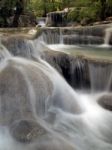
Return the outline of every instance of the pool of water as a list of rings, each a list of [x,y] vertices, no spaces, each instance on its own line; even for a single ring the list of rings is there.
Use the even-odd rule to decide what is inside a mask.
[[[53,45],[48,45],[49,49],[56,51],[61,51],[69,54],[76,55],[81,55],[86,57],[99,59],[108,60],[112,61],[112,47],[107,45],[93,45],[95,46],[89,45],[73,45],[57,44],[51,44]]]

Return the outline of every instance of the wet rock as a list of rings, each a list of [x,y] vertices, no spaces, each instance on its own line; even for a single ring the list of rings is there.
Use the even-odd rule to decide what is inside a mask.
[[[77,45],[82,44],[86,45],[87,44],[102,44],[104,41],[105,40],[101,37],[97,36],[85,35],[87,34],[83,35],[80,35],[77,34],[73,35],[68,35],[64,36],[63,35],[64,43],[70,45],[68,44],[72,45],[77,44]]]
[[[95,90],[98,90],[99,89],[100,91],[105,89],[107,87],[105,87],[107,83],[111,73],[112,61],[110,60],[101,58],[100,60],[98,57],[98,59],[94,57],[95,58],[88,58],[88,56],[83,56],[83,54],[76,55],[72,56],[62,52],[58,51],[45,51],[45,55],[43,57],[46,61],[50,63],[53,67],[57,69],[57,70],[66,80],[73,88],[78,89],[89,89],[93,88],[92,86],[92,76],[94,81],[94,84],[97,85],[99,84],[98,89],[95,87],[96,88]],[[104,70],[105,80],[104,79],[104,75],[103,77],[102,75],[102,80],[101,79],[101,77],[99,76],[97,76],[99,72],[101,75]],[[112,88],[112,84],[110,81],[109,89],[111,92]],[[96,76],[99,78],[99,82],[96,81],[98,80],[95,80],[96,77],[93,77],[96,73]],[[91,65],[94,66],[95,72],[93,69],[92,71]],[[102,82],[103,79],[104,81],[103,84]],[[92,73],[90,72],[93,71]],[[101,71],[102,69],[102,73]],[[108,78],[107,76],[108,74]],[[100,81],[101,80],[101,83]]]
[[[46,106],[46,102],[52,94],[53,86],[49,78],[41,70],[38,66],[39,64],[36,66],[29,62],[29,66],[24,64],[25,63],[23,59],[18,60],[19,62],[16,60],[11,59],[6,61],[6,65],[0,73],[0,125],[7,125],[7,126],[13,123],[14,121],[22,119],[30,119],[30,118],[34,119],[34,110],[36,114],[36,115],[43,116],[45,115],[45,112],[48,106]]]
[[[56,12],[51,12],[47,14],[46,25],[49,26],[55,27],[64,26],[66,25],[65,19],[67,15],[67,12],[63,11],[54,11]]]
[[[44,59],[52,65],[52,66],[56,68],[58,72],[62,75],[71,86],[76,89],[84,88],[88,89],[90,86],[90,80],[89,73],[88,62],[87,60],[80,57],[74,56],[69,55],[61,52],[52,52],[48,51],[50,52],[45,52],[45,54]]]
[[[10,132],[13,138],[18,141],[21,142],[25,143],[29,143],[38,139],[47,134],[47,131],[36,122],[32,120],[18,120],[20,121],[15,121],[10,127]]]
[[[32,44],[25,39],[18,36],[19,37],[11,37],[5,40],[3,40],[3,43],[7,48],[10,52],[11,53],[15,56],[19,56],[28,58],[32,58],[33,51],[33,47]]]
[[[108,95],[104,95],[98,99],[98,104],[102,106],[103,108],[108,110],[111,111],[112,111],[112,95],[110,94]]]
[[[74,145],[73,145],[65,140],[65,141],[60,138],[52,137],[52,136],[46,140],[42,141],[41,140],[38,144],[38,142],[34,145],[32,145],[31,150],[77,150],[74,143]]]
[[[63,36],[63,43],[66,44],[70,44],[68,45],[75,44],[82,44],[87,45],[85,44],[97,45],[104,44],[105,32],[106,29],[111,28],[111,24],[103,24],[101,25],[86,26],[82,27],[84,26],[78,27],[74,27],[68,28],[70,27],[60,28],[46,28],[42,29],[43,31],[44,39],[45,43],[50,44],[55,44],[60,43],[60,38],[61,40]],[[112,44],[112,37],[110,37],[110,41],[109,44]]]
[[[15,30],[17,29],[13,30],[9,29],[3,31],[3,35],[2,40],[3,45],[9,50],[9,52],[15,56],[19,56],[29,58],[27,59],[31,59],[35,56],[33,56],[35,48],[34,50],[34,47],[33,42],[35,41],[33,41],[36,37],[37,39],[39,35],[40,37],[41,31],[42,30],[34,28],[30,29],[26,29],[24,28],[19,30]],[[40,52],[38,49],[38,54],[39,56]]]
[[[81,20],[81,25],[83,26],[88,25],[91,21],[89,18],[85,18]]]

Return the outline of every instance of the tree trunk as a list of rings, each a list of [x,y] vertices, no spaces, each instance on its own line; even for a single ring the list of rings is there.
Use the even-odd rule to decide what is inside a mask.
[[[16,4],[16,8],[15,15],[13,21],[13,25],[11,26],[15,27],[18,27],[19,23],[19,20],[20,16],[24,11],[24,0],[19,0]]]
[[[101,6],[101,15],[100,13],[101,20],[104,20],[106,17],[106,0],[100,0]]]
[[[15,27],[18,27],[19,23],[19,19],[20,15],[16,14],[15,15],[13,21],[13,25],[11,26]]]

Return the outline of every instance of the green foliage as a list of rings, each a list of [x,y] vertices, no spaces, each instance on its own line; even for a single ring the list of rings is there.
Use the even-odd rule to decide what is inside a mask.
[[[18,0],[1,0],[0,3],[0,7],[7,7],[5,8],[10,9],[14,7],[17,1]]]
[[[88,7],[91,3],[93,1],[89,0],[75,0],[74,3],[75,6],[78,7]]]
[[[79,18],[80,14],[79,16],[80,12],[80,8],[75,8],[71,10],[70,11],[67,16],[68,21],[75,21],[79,22]]]
[[[59,10],[61,10],[67,7],[73,7],[75,8],[71,11],[70,12],[68,16],[68,19],[76,20],[80,20],[84,18],[85,17],[92,18],[90,19],[95,20],[95,18],[101,17],[102,13],[107,16],[112,15],[112,0],[22,0],[27,2],[26,9],[26,10],[30,11],[34,11],[37,16],[42,16],[49,12]],[[4,5],[10,9],[10,8],[14,8],[15,4],[18,1],[16,0],[1,0],[0,2],[0,6]],[[102,8],[102,5],[103,3],[105,8]],[[83,8],[79,10],[77,8]],[[97,12],[97,17],[96,15]]]
[[[112,16],[112,0],[107,0],[107,3],[106,6],[107,4],[106,11],[107,16]]]
[[[51,12],[51,11],[55,11],[61,7],[61,3],[57,1],[54,1],[50,2],[47,0],[32,0],[30,4],[29,4],[27,8],[29,9],[27,10],[33,10],[37,16],[43,16],[45,12],[46,13]]]
[[[69,21],[71,20],[72,21],[81,22],[81,20],[85,19],[91,21],[91,22],[95,21],[99,19],[99,14],[98,16],[99,12],[99,6],[100,5],[96,4],[95,3],[96,7],[93,5],[90,7],[76,7],[73,9],[68,13],[68,17],[67,17]]]
[[[93,21],[94,21],[100,18],[107,17],[112,15],[112,0],[23,0],[25,5],[24,4],[25,10],[29,11],[33,11],[38,17],[47,15],[46,14],[46,13],[58,10],[62,10],[67,7],[69,8],[73,7],[74,9],[71,10],[68,15],[68,20],[74,21],[78,21],[79,23],[82,19],[87,18],[88,18]],[[1,0],[0,3],[0,7],[4,7],[4,6],[9,10],[14,8],[17,1],[18,0]]]
[[[87,18],[92,21],[94,21],[98,19],[98,9],[96,7],[90,6],[92,7],[87,7],[81,8],[79,18],[81,20],[85,18]]]

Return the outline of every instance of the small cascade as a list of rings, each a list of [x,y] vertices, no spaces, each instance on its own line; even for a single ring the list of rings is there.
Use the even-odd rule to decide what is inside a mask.
[[[44,29],[42,34],[43,38],[43,40],[46,44],[50,45],[49,44],[53,45],[51,44],[59,44],[60,42],[60,33],[59,28],[50,28],[52,29],[48,28],[46,29]]]
[[[107,28],[105,31],[105,32],[104,45],[102,46],[109,47],[110,43],[110,39],[112,34],[112,28]]]
[[[70,63],[70,75],[69,75],[70,77],[69,82],[71,86],[75,89],[85,90],[90,89],[90,78],[89,73],[88,66],[87,62],[84,61],[78,58],[77,57],[76,61],[72,60]]]
[[[64,44],[63,35],[61,27],[60,30],[60,44]]]
[[[89,64],[90,77],[91,83],[91,90],[95,92],[102,91],[107,91],[111,90],[112,80],[112,65],[110,64],[111,65],[95,64],[97,65],[93,64]]]
[[[22,38],[16,37],[18,38],[13,38],[13,37],[9,39],[5,40],[3,40],[3,44],[6,46],[10,53],[11,54],[15,56],[26,57],[24,58],[30,59],[36,56],[37,55],[40,56],[42,51],[40,50],[43,49],[43,46],[41,42],[43,41],[41,35],[38,39],[32,40],[27,40]],[[35,51],[36,55],[34,54]],[[35,49],[36,46],[36,51]]]
[[[98,45],[103,44],[103,29],[92,28],[93,27],[88,28],[74,29],[75,28],[71,29],[72,28],[68,29],[69,28],[63,29],[61,27],[59,28],[44,28],[43,31],[43,38],[44,36],[43,40],[44,40],[46,44],[51,45],[57,46],[66,45],[70,45],[68,46],[75,45]]]

